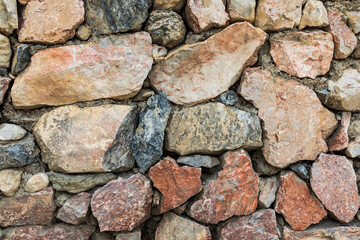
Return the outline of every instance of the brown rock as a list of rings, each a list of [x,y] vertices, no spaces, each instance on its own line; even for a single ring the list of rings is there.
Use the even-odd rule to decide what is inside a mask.
[[[124,232],[116,234],[116,240],[141,240],[141,229],[137,229],[137,230],[130,232]],[[98,239],[101,240],[105,240],[103,239]],[[113,239],[112,236],[111,239]]]
[[[263,121],[263,137],[264,141],[263,152],[265,158],[267,162],[276,167],[283,168],[291,164],[301,160],[315,160],[318,154],[328,150],[325,140],[333,131],[337,126],[337,122],[333,113],[323,107],[316,94],[310,89],[294,80],[286,81],[280,78],[274,79],[270,71],[257,68],[249,68],[244,71],[238,92],[247,100],[254,104],[259,110],[258,115]]]
[[[163,61],[168,52],[166,48],[164,47],[159,46],[155,44],[153,44],[152,47],[152,55],[154,60],[153,64]]]
[[[277,190],[279,186],[279,182],[276,175],[268,178],[260,178],[260,183],[259,190],[260,188],[259,202],[259,206],[263,208],[269,208],[274,201],[275,201],[276,195]]]
[[[346,154],[347,156],[352,158],[356,158],[360,157],[360,135],[359,137],[349,143],[346,150]]]
[[[354,50],[352,54],[351,53],[351,57],[356,58],[356,59],[360,58],[360,35],[356,38],[358,38],[357,45]]]
[[[119,100],[129,98],[135,96],[141,88],[146,77],[151,68],[153,60],[151,54],[151,39],[149,34],[145,32],[139,32],[132,34],[127,34],[115,35],[103,38],[96,43],[92,42],[86,44],[73,46],[66,46],[44,50],[37,53],[32,57],[30,66],[21,74],[16,79],[11,91],[12,103],[17,108],[34,108],[51,105],[56,106],[73,103],[80,101],[88,101],[105,98],[110,98]]]
[[[348,129],[350,124],[351,114],[350,112],[343,112],[341,122],[339,127],[329,139],[328,141],[328,145],[329,151],[340,151],[346,148],[347,148],[349,141],[348,133]]]
[[[64,43],[69,39],[73,38],[77,27],[79,27],[84,20],[84,16],[85,12],[84,7],[84,2],[81,0],[64,0],[60,1],[56,0],[31,0],[25,7],[23,11],[18,34],[19,42],[28,42],[52,44]]]
[[[5,36],[0,34],[0,67],[3,68],[8,68],[10,67],[10,63],[12,51],[11,48],[9,38]],[[1,77],[3,79],[8,77]]]
[[[266,210],[262,210],[254,213],[249,216],[228,220],[218,233],[219,239],[224,240],[244,239],[248,239],[279,240],[280,233],[277,227],[276,217],[274,209],[268,209]]]
[[[285,219],[290,225],[294,230],[300,231],[304,230],[312,224],[315,224],[321,221],[327,214],[324,208],[321,204],[319,200],[312,196],[306,183],[301,179],[293,172],[289,171],[290,172],[283,172],[280,177],[280,184],[278,192],[276,198],[276,203],[275,208],[276,212],[281,213]]]
[[[36,192],[41,190],[48,186],[50,182],[49,179],[48,175],[44,173],[38,173],[34,175],[26,182],[24,189],[24,190],[28,192]]]
[[[265,41],[266,34],[261,30],[246,22],[234,24],[203,42],[189,45],[185,45],[175,50],[165,58],[165,60],[155,65],[149,75],[150,82],[157,91],[166,93],[170,101],[176,104],[183,105],[192,105],[206,101],[219,95],[224,92],[239,79],[243,69],[247,66],[255,63],[257,59],[256,55],[258,50]],[[226,68],[226,74],[223,73]]]
[[[329,23],[327,11],[325,7],[321,1],[315,0],[308,0],[305,5],[301,19],[299,29],[302,29],[306,27],[324,27],[329,25]]]
[[[1,0],[0,3],[0,32],[6,35],[11,35],[15,29],[16,30],[18,27],[18,22],[17,5],[17,1],[15,0]]]
[[[65,204],[61,207],[57,215],[57,218],[64,222],[75,225],[86,222],[87,221],[88,213],[89,208],[91,199],[91,195],[90,193],[82,192],[66,200]]]
[[[80,26],[76,31],[76,35],[79,39],[84,41],[88,40],[91,35],[92,32],[90,27],[88,25],[84,24]]]
[[[0,226],[3,227],[12,226],[31,225],[47,225],[51,224],[53,217],[53,211],[55,211],[56,207],[53,201],[53,188],[48,188],[44,190],[36,193],[29,194],[25,194],[21,196],[17,196],[5,198],[0,199]]]
[[[256,1],[254,0],[227,0],[227,10],[229,13],[230,21],[232,22],[243,21],[247,21],[251,23],[253,23],[255,18],[255,11]]]
[[[0,171],[0,189],[2,193],[6,196],[10,197],[15,195],[15,194],[19,188],[21,180],[21,177],[23,172],[22,171],[6,169]]]
[[[50,169],[54,171],[73,173],[95,172],[116,171],[127,170],[133,168],[134,160],[129,149],[130,141],[134,132],[136,114],[134,106],[109,104],[107,105],[81,108],[73,105],[57,108],[43,115],[34,127],[33,131],[42,151],[42,161],[48,164]]]
[[[355,34],[359,33],[360,31],[360,12],[352,11],[348,11],[345,13],[348,18],[348,22],[351,28]]]
[[[138,227],[142,223],[146,221],[150,217],[152,194],[153,194],[150,181],[147,178],[140,174],[136,174],[127,179],[121,178],[111,181],[104,186],[96,190],[91,201],[91,207],[93,215],[97,218],[99,225],[101,231],[131,231]]]
[[[3,102],[3,100],[6,93],[8,89],[9,85],[12,80],[11,78],[7,77],[0,77],[0,106]]]
[[[166,10],[164,9],[172,10],[176,12],[179,12],[185,4],[186,0],[154,0],[153,3],[153,9],[159,9]]]
[[[247,215],[254,212],[257,206],[257,201],[259,190],[259,178],[252,168],[250,156],[243,150],[241,149],[236,151],[228,152],[221,156],[222,160],[225,164],[222,169],[218,174],[218,178],[207,182],[201,195],[199,200],[195,201],[191,206],[188,212],[188,215],[201,222],[205,223],[216,224],[233,216]]]
[[[333,35],[335,47],[334,56],[335,59],[344,59],[348,57],[354,50],[357,45],[357,39],[355,35],[347,25],[343,21],[340,13],[330,9],[328,10],[329,26],[329,32]]]
[[[358,189],[356,183],[356,176],[351,163],[344,156],[340,156],[328,154],[321,154],[312,166],[310,182],[313,190],[316,195],[324,205],[326,209],[332,213],[339,221],[348,223],[353,219],[359,209],[360,199],[358,195]]]

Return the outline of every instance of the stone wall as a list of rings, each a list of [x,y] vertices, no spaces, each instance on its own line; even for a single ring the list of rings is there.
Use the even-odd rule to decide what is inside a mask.
[[[358,182],[360,174],[360,1],[277,0],[69,0],[0,0],[0,87],[1,120],[0,131],[0,239],[9,240],[141,240],[227,240],[267,240],[360,239],[360,223]]]

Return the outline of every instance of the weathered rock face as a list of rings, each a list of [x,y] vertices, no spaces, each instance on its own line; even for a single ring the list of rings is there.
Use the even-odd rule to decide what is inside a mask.
[[[220,101],[224,104],[228,106],[232,106],[236,104],[237,103],[239,99],[236,92],[231,90],[229,90],[221,94],[220,95]]]
[[[141,240],[141,230],[139,229],[131,232],[124,232],[116,234],[116,240]],[[112,235],[111,238],[108,240],[112,239],[111,240],[113,239]],[[98,239],[101,240],[105,240],[103,239]]]
[[[24,70],[29,63],[31,58],[30,49],[28,45],[26,44],[22,44],[17,47],[13,57],[11,69],[11,73],[16,75],[20,73],[23,69]]]
[[[251,23],[253,23],[253,22],[255,18],[255,11],[256,1],[254,0],[227,0],[227,10],[229,13],[230,21],[232,22],[243,21],[247,21]]]
[[[27,149],[21,145],[17,144],[15,145],[3,148],[0,148],[0,169],[2,169],[14,167],[20,167],[28,165],[34,162],[35,162],[36,158],[31,156]]]
[[[163,196],[163,200],[159,207],[159,214],[162,214],[166,212],[179,206],[187,201],[191,197],[200,192],[202,188],[201,175],[201,169],[197,168],[184,166],[185,167],[179,167],[175,160],[169,157],[162,160],[151,168],[149,172],[149,176],[153,182],[155,187],[161,192]]]
[[[234,24],[228,27],[224,30],[214,35],[205,41],[190,45],[185,45],[168,54],[165,60],[155,65],[149,75],[150,82],[157,91],[166,93],[170,101],[180,105],[193,105],[213,98],[225,91],[238,80],[244,67],[254,64],[257,59],[257,51],[265,41],[266,35],[262,30],[254,27],[248,23],[244,22]],[[226,73],[223,69],[227,69]]]
[[[15,0],[4,0],[0,1],[0,33],[7,35],[11,35],[15,29],[16,30],[18,28],[18,24],[17,5],[17,1]]]
[[[296,0],[290,2],[286,0],[261,0],[257,2],[256,15],[254,25],[261,28],[265,31],[273,31],[278,30],[291,29],[299,25],[301,20],[302,0]]]
[[[259,190],[260,188],[259,201],[259,206],[263,208],[269,208],[274,201],[275,201],[276,195],[277,190],[279,185],[279,182],[276,175],[268,178],[261,178],[260,181]]]
[[[11,78],[7,77],[0,77],[0,105],[3,104],[3,100],[6,93],[8,89],[9,85],[12,80]]]
[[[188,212],[188,215],[200,222],[214,224],[227,219],[235,215],[239,216],[243,215],[247,215],[254,212],[257,206],[257,201],[259,190],[259,179],[252,167],[250,158],[244,150],[240,149],[240,150],[225,153],[221,158],[224,163],[223,170],[219,171],[217,180],[210,180],[203,186],[204,190],[199,199],[192,204]]]
[[[198,168],[200,167],[211,168],[220,164],[220,162],[217,158],[203,155],[192,155],[190,156],[182,156],[177,159],[177,163],[185,164],[190,166]]]
[[[356,37],[358,38],[357,45],[354,50],[352,54],[351,53],[351,57],[356,58],[356,59],[360,58],[360,35]]]
[[[9,68],[10,66],[10,61],[12,52],[11,49],[9,38],[5,36],[0,34],[0,67],[3,68]]]
[[[138,32],[140,33],[116,35],[103,38],[96,43],[92,42],[85,44],[73,46],[66,46],[44,50],[37,53],[31,58],[31,64],[22,74],[17,77],[11,91],[12,103],[17,108],[35,108],[49,105],[56,106],[73,103],[80,101],[87,101],[104,98],[125,99],[136,95],[141,88],[144,81],[152,65],[153,60],[151,54],[151,39],[149,34],[144,32]]]
[[[293,172],[282,172],[280,179],[280,184],[278,192],[276,198],[276,204],[275,208],[276,212],[281,213],[285,219],[290,225],[294,230],[300,231],[304,230],[312,224],[315,224],[321,221],[327,214],[326,210],[324,208],[321,204],[319,200],[312,196],[306,183],[302,180]]]
[[[357,45],[357,39],[355,35],[342,19],[340,13],[330,9],[328,9],[329,27],[329,32],[333,35],[335,47],[334,56],[335,59],[344,59],[348,57],[354,50]]]
[[[345,13],[348,18],[348,22],[351,28],[355,34],[359,33],[360,31],[360,12],[352,11],[348,11]]]
[[[281,70],[289,74],[300,78],[309,77],[313,79],[319,75],[323,75],[329,71],[332,58],[333,58],[334,46],[332,35],[328,33],[320,31],[307,33],[303,32],[291,32],[287,34],[276,34],[272,36],[272,41],[270,53],[277,67]]]
[[[15,124],[11,124],[5,123],[0,125],[0,142],[6,142],[19,140],[23,138],[27,133],[27,131],[20,126]]]
[[[84,2],[81,0],[64,0],[60,1],[56,0],[46,0],[44,1],[36,0],[34,1],[30,1],[24,8],[18,33],[18,38],[20,42],[29,42],[53,44],[63,43],[75,36],[76,27],[79,27],[84,20]]]
[[[91,202],[91,207],[93,215],[97,218],[99,225],[101,231],[131,231],[138,227],[142,223],[146,221],[150,217],[151,203],[153,194],[150,181],[141,174],[137,174],[127,179],[120,178],[110,182],[103,187],[97,189],[93,195]]]
[[[340,222],[350,222],[356,214],[359,208],[360,200],[356,183],[356,176],[351,163],[343,156],[327,154],[321,154],[312,166],[310,182],[313,190],[316,195],[324,205],[326,209],[332,213]]]
[[[306,27],[324,27],[329,25],[329,23],[327,11],[322,2],[318,0],[310,0],[308,1],[307,1],[303,10],[303,14],[302,15],[300,24],[299,29],[302,29]]]
[[[34,127],[34,133],[42,151],[42,160],[49,165],[50,169],[55,171],[73,173],[93,172],[116,171],[131,169],[134,163],[134,161],[129,149],[130,141],[135,129],[136,112],[134,107],[125,105],[108,105],[80,108],[76,106],[66,106],[58,108],[42,116]]]
[[[28,192],[36,192],[41,190],[48,186],[50,182],[49,179],[48,175],[44,173],[39,173],[35,174],[27,181],[25,187],[24,185],[24,190]]]
[[[293,171],[300,177],[305,180],[309,180],[310,178],[310,171],[311,165],[304,163],[299,162],[294,164],[293,164],[288,167]]]
[[[339,127],[329,139],[328,141],[328,145],[329,151],[340,151],[346,148],[347,148],[349,141],[348,133],[348,129],[350,124],[351,114],[350,112],[343,112],[341,122]]]
[[[84,192],[82,192],[68,199],[65,203],[60,209],[56,217],[64,222],[71,224],[76,225],[77,225],[81,223],[86,222],[89,208],[92,195],[88,193]]]
[[[161,221],[156,230],[155,240],[175,240],[179,239],[196,240],[211,240],[211,234],[209,228],[201,225],[195,222],[182,217],[170,212],[165,214]]]
[[[81,25],[79,28],[78,28],[76,32],[76,36],[81,40],[86,41],[84,40],[88,40],[92,33],[91,28],[86,24]]]
[[[3,194],[10,197],[14,195],[17,191],[20,185],[21,177],[23,172],[21,171],[15,170],[11,170],[5,169],[7,170],[1,170],[0,173],[0,189]]]
[[[233,150],[242,147],[246,149],[250,149],[262,146],[260,121],[256,115],[236,109],[232,107],[228,107],[220,103],[210,103],[174,111],[166,130],[166,135],[165,146],[167,150],[178,153],[181,155],[186,155],[196,153],[218,153],[225,150]]]
[[[163,10],[167,9],[168,10],[172,10],[176,12],[179,12],[185,4],[186,0],[154,0],[153,3],[153,8],[155,9],[159,9]]]
[[[50,225],[53,218],[53,211],[55,211],[56,207],[53,201],[53,192],[52,188],[48,188],[44,190],[36,193],[35,193],[18,196],[3,198],[0,201],[0,226],[3,227],[11,226],[32,225]]]
[[[275,175],[281,171],[281,168],[277,168],[269,164],[265,159],[262,153],[262,151],[261,149],[257,149],[252,156],[252,160],[254,169],[260,176],[265,176],[263,175],[270,176]]]
[[[89,0],[85,0],[86,19],[86,23],[89,25],[96,35],[116,33],[122,32],[126,32],[131,30],[136,31],[140,30],[143,23],[147,19],[148,15],[148,11],[152,2],[151,0],[121,0],[107,1]]]
[[[244,72],[238,92],[247,100],[254,104],[259,110],[258,115],[263,122],[264,140],[263,154],[268,163],[276,167],[283,168],[291,164],[301,160],[315,160],[318,154],[328,150],[325,140],[333,131],[337,126],[337,122],[333,113],[324,108],[314,92],[307,87],[293,80],[288,81],[278,78],[274,81],[270,71],[257,68],[249,68]]]
[[[271,209],[263,210],[254,213],[249,216],[234,219],[227,221],[218,234],[219,239],[223,240],[246,239],[254,239],[275,240],[279,240],[280,234],[277,225],[275,211]]]
[[[347,147],[346,151],[346,155],[352,158],[355,158],[360,157],[360,137],[357,138],[353,141],[350,142]]]
[[[164,60],[166,55],[167,55],[168,52],[166,48],[161,46],[159,46],[155,44],[153,44],[152,47],[152,55],[154,60],[154,64],[160,62]]]

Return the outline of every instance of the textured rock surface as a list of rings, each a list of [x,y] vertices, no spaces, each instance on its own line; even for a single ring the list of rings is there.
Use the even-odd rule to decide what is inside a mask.
[[[360,57],[360,35],[356,37],[358,38],[357,45],[354,50],[351,56],[354,58],[359,59]]]
[[[28,192],[36,192],[41,190],[48,186],[50,182],[49,179],[48,175],[44,173],[38,173],[34,175],[27,181],[25,187],[24,185],[24,190]]]
[[[57,216],[57,218],[64,222],[75,225],[77,225],[81,223],[86,222],[89,208],[91,199],[91,194],[84,192],[82,192],[68,199],[67,200],[63,206],[59,209]]]
[[[57,106],[82,101],[87,101],[104,98],[125,99],[136,95],[141,88],[144,81],[152,65],[153,60],[151,54],[151,39],[149,34],[144,32],[138,32],[140,33],[116,35],[103,38],[96,43],[92,42],[85,44],[73,46],[66,46],[43,50],[35,54],[31,59],[31,64],[22,74],[18,76],[11,91],[12,103],[17,108],[35,108],[48,105]]]
[[[178,12],[180,11],[185,4],[186,2],[186,0],[154,0],[153,3],[153,8],[156,9],[160,9],[164,10],[165,9],[172,10]]]
[[[303,14],[302,15],[300,24],[299,29],[302,29],[306,27],[324,27],[329,25],[329,23],[327,11],[325,7],[321,1],[317,0],[311,0],[307,1],[303,10]]]
[[[167,157],[158,163],[149,170],[149,175],[155,187],[161,192],[163,196],[163,200],[160,204],[159,209],[159,214],[162,214],[166,212],[179,206],[187,201],[191,197],[200,192],[202,188],[201,175],[201,169],[187,166],[179,167],[175,160],[169,157]]]
[[[207,223],[216,224],[233,216],[247,215],[254,212],[256,209],[259,190],[259,179],[252,167],[250,158],[246,152],[243,149],[225,153],[221,158],[224,163],[223,170],[219,171],[217,180],[209,180],[203,188],[204,190],[199,199],[192,204],[188,212],[188,215],[200,222]]]
[[[329,151],[339,151],[344,149],[347,148],[349,141],[348,133],[348,129],[350,124],[351,114],[350,112],[343,112],[342,114],[342,118],[339,127],[329,139],[328,141],[328,145]]]
[[[302,179],[309,180],[310,176],[309,172],[310,172],[311,165],[299,162],[294,164],[293,164],[289,166],[291,170],[295,172],[298,176],[302,178]]]
[[[22,70],[24,70],[29,63],[31,58],[30,49],[28,45],[26,44],[21,44],[16,48],[12,62],[11,69],[11,73],[15,75],[19,74]]]
[[[348,18],[348,23],[355,34],[359,33],[360,31],[360,12],[352,11],[348,11],[345,13]]]
[[[275,201],[276,195],[277,190],[279,185],[279,182],[276,175],[268,178],[260,178],[260,183],[259,188],[260,192],[259,197],[259,206],[263,208],[270,208],[271,204]]]
[[[14,170],[10,170],[6,169],[0,171],[0,189],[3,194],[10,197],[14,195],[17,191],[20,185],[21,177],[23,172],[22,171]]]
[[[177,163],[185,164],[194,167],[200,167],[211,168],[220,164],[220,162],[217,158],[203,155],[193,155],[189,156],[182,156],[177,159]]]
[[[164,47],[159,46],[155,44],[153,44],[152,47],[152,54],[154,61],[154,63],[157,63],[163,61],[168,52],[166,48]]]
[[[279,189],[277,193],[276,200],[275,210],[283,215],[285,219],[290,225],[294,230],[300,231],[304,230],[312,224],[315,224],[319,222],[327,215],[326,211],[319,201],[313,196],[311,194],[308,187],[305,182],[298,177],[295,173],[291,172],[283,172],[280,177],[280,184]]]
[[[0,106],[3,102],[3,100],[6,93],[8,89],[9,85],[12,80],[11,78],[7,77],[0,77]]]
[[[134,107],[125,105],[109,105],[81,108],[74,106],[66,106],[58,108],[42,116],[39,120],[34,128],[34,133],[42,151],[42,161],[48,164],[50,169],[54,171],[74,173],[91,172],[117,171],[131,169],[134,163],[134,161],[129,149],[130,141],[135,129],[136,112]]]
[[[314,160],[320,152],[325,152],[328,150],[325,140],[333,131],[337,126],[337,122],[333,113],[324,108],[314,92],[307,87],[293,80],[288,81],[278,78],[274,81],[270,71],[257,68],[249,68],[244,72],[238,92],[247,100],[254,104],[259,109],[258,116],[263,120],[264,141],[263,153],[267,162],[276,167],[284,168],[292,163],[302,160]]]
[[[11,35],[15,29],[16,30],[18,27],[18,22],[17,5],[17,1],[15,0],[3,0],[1,1],[0,2],[0,32],[3,34],[7,35]]]
[[[141,240],[141,230],[137,229],[139,230],[137,230],[130,232],[124,232],[116,234],[116,240]],[[104,239],[100,239],[98,240],[102,240]],[[112,237],[111,239],[113,239]]]
[[[11,124],[5,123],[0,125],[0,142],[6,142],[19,140],[23,138],[27,134],[26,130],[21,127],[21,126],[15,124]]]
[[[356,214],[360,205],[360,200],[356,183],[356,176],[351,163],[343,156],[327,154],[321,154],[312,166],[311,171],[311,176],[310,181],[312,189],[328,211],[332,213],[340,222],[350,222]]]
[[[48,188],[44,190],[36,193],[35,193],[18,196],[3,198],[0,201],[0,226],[3,227],[11,226],[32,225],[50,225],[53,218],[53,212],[56,208],[56,207],[53,201],[53,188]]]
[[[313,79],[319,75],[323,75],[329,71],[331,61],[333,57],[334,47],[333,39],[330,33],[320,31],[308,33],[302,32],[293,32],[283,35],[284,34],[273,35],[270,53],[277,67],[281,70],[289,74],[300,78],[309,77]]]
[[[171,104],[167,99],[165,94],[162,93],[157,95],[153,95],[147,102],[148,107],[144,112],[140,114],[139,124],[132,139],[130,147],[131,152],[140,168],[140,172],[145,172],[152,165],[159,161],[162,155],[163,151],[163,145],[165,132],[165,128],[167,124],[169,115],[171,111]]]
[[[252,154],[252,159],[254,170],[261,176],[265,175],[267,176],[271,176],[276,174],[281,171],[281,168],[277,168],[269,164],[265,159],[262,153],[262,151],[263,150],[259,149]]]
[[[74,36],[76,29],[84,20],[84,2],[81,0],[64,0],[60,1],[56,0],[49,0],[41,1],[35,0],[37,1],[31,1],[24,7],[18,33],[18,38],[20,42],[29,42],[53,44],[63,43]]]
[[[267,209],[256,212],[248,216],[237,218],[227,221],[218,233],[219,239],[223,240],[246,239],[254,239],[275,240],[279,240],[280,234],[277,225],[275,211],[271,209]]]
[[[165,214],[161,221],[156,230],[155,240],[175,240],[179,239],[196,240],[211,240],[211,234],[209,228],[199,224],[195,222],[170,212]]]
[[[93,215],[97,218],[99,226],[101,231],[131,231],[138,227],[142,223],[146,221],[150,217],[151,203],[153,194],[150,181],[147,178],[140,174],[136,174],[127,179],[120,178],[110,182],[103,187],[97,189],[93,195],[91,202],[91,207]]]
[[[10,66],[10,61],[12,52],[9,39],[5,36],[0,34],[0,67],[3,68],[9,68]]]
[[[191,45],[185,45],[168,54],[165,60],[155,65],[149,75],[150,82],[157,91],[165,92],[170,100],[176,104],[185,105],[193,105],[213,98],[225,91],[238,80],[244,67],[254,64],[257,59],[257,52],[260,47],[265,41],[266,35],[261,29],[255,28],[249,23],[244,22],[234,24],[228,27],[224,30],[214,35],[205,41]]]
[[[178,153],[181,155],[186,155],[196,153],[218,153],[225,150],[232,150],[242,147],[246,149],[250,149],[262,146],[260,121],[256,115],[236,109],[232,107],[228,107],[220,103],[207,103],[209,104],[200,105],[188,108],[184,108],[179,110],[175,110],[169,122],[166,132],[166,137],[165,144],[167,150]]]
[[[355,158],[360,157],[360,137],[357,138],[353,141],[350,142],[347,147],[346,151],[346,155],[352,158]]]
[[[88,25],[84,24],[82,25],[78,28],[76,32],[76,36],[81,40],[86,41],[84,40],[88,40],[92,33],[91,29]]]
[[[220,101],[224,104],[228,106],[232,106],[236,104],[237,103],[239,99],[236,92],[232,91],[233,90],[229,90],[221,94],[220,95]]]
[[[232,22],[243,21],[251,22],[252,24],[255,18],[255,11],[256,1],[254,0],[227,0],[227,10],[229,14],[230,20]]]
[[[3,148],[0,148],[0,169],[15,167],[20,167],[28,165],[34,162],[37,159],[34,157],[32,157],[25,147],[19,144]]]

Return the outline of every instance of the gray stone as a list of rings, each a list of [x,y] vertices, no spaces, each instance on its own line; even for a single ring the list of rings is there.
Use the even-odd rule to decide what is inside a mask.
[[[269,164],[268,164],[263,155],[261,150],[256,150],[252,156],[252,160],[254,169],[260,176],[264,175],[271,176],[276,174],[281,171],[281,168],[277,168]]]
[[[239,98],[236,92],[232,91],[233,90],[229,90],[225,92],[220,95],[220,101],[226,105],[229,106],[235,105],[238,102]]]
[[[290,169],[297,173],[297,175],[306,180],[308,180],[310,178],[309,173],[310,168],[312,167],[307,164],[297,163],[290,165]]]
[[[277,190],[279,185],[279,182],[276,175],[271,177],[265,178],[260,178],[259,190],[260,190],[259,198],[259,202],[258,203],[260,207],[265,208],[269,208],[274,201],[275,201],[276,195]]]
[[[17,47],[12,61],[11,72],[12,74],[16,75],[26,68],[29,63],[31,58],[30,49],[28,45],[26,44],[22,44],[18,46]]]
[[[28,165],[34,162],[35,162],[36,158],[32,157],[25,148],[21,145],[15,145],[5,148],[0,148],[0,169],[10,168],[15,167],[20,167]]]
[[[91,198],[92,195],[88,193],[84,192],[82,192],[72,197],[67,199],[65,203],[59,210],[58,215],[57,213],[57,218],[63,221],[64,222],[75,225],[86,222],[87,220],[89,209]]]
[[[23,138],[27,133],[26,130],[21,127],[21,126],[13,124],[12,124],[5,123],[0,125],[0,142],[6,142],[19,140]]]
[[[177,163],[185,164],[191,166],[198,168],[201,167],[211,168],[220,164],[220,162],[217,158],[203,155],[194,155],[190,156],[186,156],[180,157],[177,159]]]
[[[116,240],[141,240],[141,231],[142,230],[138,229],[136,230],[135,230],[131,232],[127,232],[119,233],[114,236],[116,236]]]
[[[358,137],[353,141],[351,141],[348,145],[346,150],[346,154],[347,156],[352,158],[356,158],[360,157],[360,136]]]
[[[186,44],[190,44],[202,41],[204,41],[213,35],[223,30],[225,28],[211,28],[211,29],[204,31],[200,33],[195,33],[191,31],[187,33],[185,42]]]
[[[55,193],[55,197],[54,201],[57,207],[61,208],[65,203],[67,200],[68,199],[73,196],[73,194],[66,192],[56,191]]]
[[[17,1],[15,0],[1,0],[0,3],[0,32],[7,35],[11,35],[15,29],[16,30],[18,28],[18,24],[17,5]]]
[[[165,132],[165,128],[167,124],[169,115],[171,111],[171,105],[164,93],[160,93],[160,94],[152,96],[147,102],[148,107],[145,111],[140,114],[139,124],[131,143],[130,149],[136,161],[140,168],[140,172],[145,172],[149,167],[159,161],[162,155],[163,151],[163,144]]]

